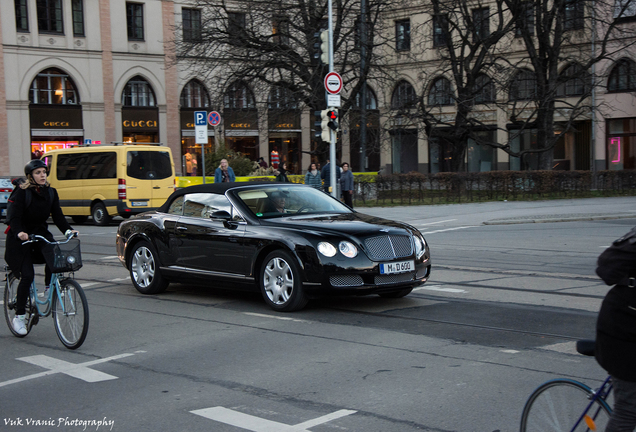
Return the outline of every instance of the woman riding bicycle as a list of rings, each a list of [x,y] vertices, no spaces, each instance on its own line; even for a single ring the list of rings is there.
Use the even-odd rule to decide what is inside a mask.
[[[16,315],[12,323],[15,331],[22,336],[27,334],[25,315],[30,288],[35,276],[33,263],[44,263],[42,252],[43,245],[39,242],[22,245],[22,242],[29,240],[29,235],[36,234],[53,241],[53,236],[47,227],[47,219],[51,216],[56,226],[66,235],[77,233],[66,220],[60,206],[57,191],[47,183],[47,167],[43,160],[36,159],[29,162],[24,169],[26,181],[19,186],[11,196],[10,209],[7,215],[7,222],[9,226],[6,239],[5,260],[16,277],[21,278],[17,289],[16,308]],[[51,272],[47,264],[45,271],[45,290],[49,286],[51,279]]]

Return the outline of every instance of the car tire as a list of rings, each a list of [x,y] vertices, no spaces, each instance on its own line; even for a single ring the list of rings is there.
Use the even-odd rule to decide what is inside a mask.
[[[381,293],[378,295],[383,298],[400,298],[404,297],[412,292],[413,288],[411,288],[413,287],[394,291],[391,292]]]
[[[101,202],[96,202],[93,206],[91,210],[91,214],[93,219],[94,224],[98,226],[103,226],[107,225],[110,221],[110,216],[109,216],[105,205]]]
[[[290,253],[282,250],[277,250],[268,254],[264,260],[259,273],[259,286],[265,302],[273,309],[277,311],[286,312],[296,311],[305,307],[308,302],[308,298],[303,290],[300,270],[296,260]]]
[[[72,219],[74,223],[79,225],[83,224],[88,220],[88,216],[72,216],[71,219]]]
[[[165,291],[169,283],[162,276],[159,269],[159,262],[158,255],[152,245],[146,241],[140,241],[134,245],[129,257],[128,266],[132,282],[135,288],[142,294],[157,294]]]

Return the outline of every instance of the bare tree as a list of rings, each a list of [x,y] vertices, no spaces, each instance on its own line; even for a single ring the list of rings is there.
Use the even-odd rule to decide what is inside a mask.
[[[327,0],[321,0],[245,0],[230,3],[223,0],[193,0],[192,6],[201,12],[201,26],[194,36],[188,33],[187,25],[182,24],[176,30],[175,45],[179,67],[188,69],[212,88],[212,99],[220,106],[231,83],[240,81],[246,83],[262,96],[259,100],[267,100],[267,94],[273,86],[280,88],[286,101],[298,101],[287,104],[287,108],[309,107],[312,113],[326,108],[325,101],[324,79],[329,67],[320,61],[319,33],[327,28]],[[349,110],[364,82],[361,78],[377,74],[381,67],[378,33],[382,22],[380,16],[390,5],[391,0],[367,0],[367,18],[364,69],[359,67],[361,61],[358,28],[361,0],[333,0],[333,32],[335,69],[343,77],[345,93],[340,111],[341,117]],[[319,138],[310,153],[325,155],[328,148]],[[284,102],[280,109],[286,109]]]

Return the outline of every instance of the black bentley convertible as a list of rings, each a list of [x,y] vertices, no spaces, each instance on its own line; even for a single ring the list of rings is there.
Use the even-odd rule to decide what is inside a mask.
[[[397,298],[409,294],[414,287],[427,281],[431,268],[429,248],[421,233],[410,225],[366,215],[354,211],[329,195],[308,186],[288,183],[220,183],[194,186],[178,190],[156,211],[141,214],[121,223],[117,235],[117,253],[122,264],[129,270],[133,284],[140,293],[152,294],[164,291],[170,282],[188,280],[211,284],[219,282],[236,288],[259,290],[270,307],[279,311],[300,310],[313,297],[338,294],[356,295],[377,294],[384,297]]]

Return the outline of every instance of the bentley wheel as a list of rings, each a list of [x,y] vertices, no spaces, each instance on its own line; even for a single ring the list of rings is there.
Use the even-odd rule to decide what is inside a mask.
[[[308,299],[302,288],[301,274],[298,266],[293,256],[286,252],[281,250],[277,250],[268,254],[260,271],[260,286],[262,294],[267,304],[273,309],[277,311],[296,311],[301,309],[307,304]]]
[[[129,260],[129,270],[133,284],[138,291],[143,294],[155,294],[163,292],[167,288],[168,283],[162,276],[159,269],[159,262],[157,254],[151,244],[146,241],[142,241],[134,245]]]
[[[398,290],[392,292],[380,293],[379,296],[385,298],[400,298],[404,297],[412,292],[413,288],[408,288],[404,289]]]

